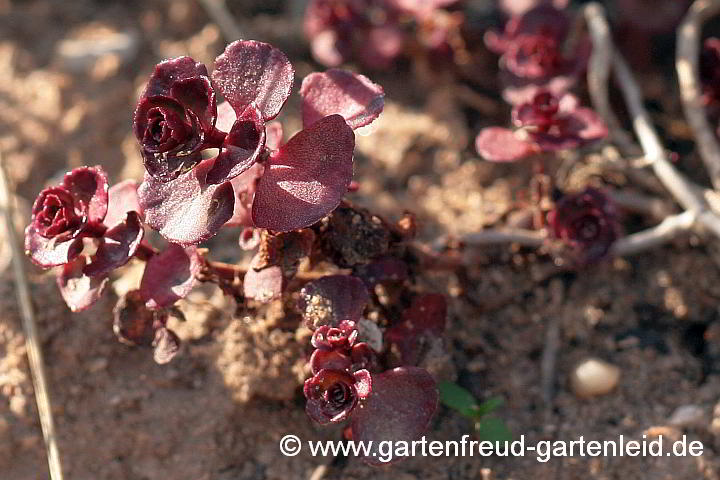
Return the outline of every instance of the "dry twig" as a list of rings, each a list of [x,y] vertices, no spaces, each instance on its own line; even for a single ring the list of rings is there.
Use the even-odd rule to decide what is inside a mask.
[[[632,140],[622,128],[610,105],[608,89],[614,50],[608,24],[603,14],[601,5],[594,3],[590,3],[585,8],[584,13],[593,45],[592,52],[588,65],[587,81],[589,93],[594,107],[608,125],[611,139],[616,142],[627,151],[635,151]]]
[[[217,25],[228,43],[243,39],[243,32],[228,9],[225,0],[200,0],[200,2],[213,22]]]
[[[715,189],[720,189],[720,144],[717,140],[714,130],[710,125],[707,119],[702,99],[702,87],[700,79],[700,63],[701,32],[703,23],[710,17],[720,11],[720,0],[696,0],[690,8],[678,31],[676,53],[676,67],[683,106],[686,118],[696,138],[699,152]]]
[[[6,175],[2,158],[0,156],[0,208],[3,214],[8,241],[11,247],[13,269],[16,287],[16,292],[26,339],[26,346],[43,436],[45,442],[51,480],[62,480],[63,476],[56,436],[44,365],[43,357],[38,334],[27,280],[23,265],[24,257],[22,250],[18,243],[13,222],[13,211],[12,198]]]

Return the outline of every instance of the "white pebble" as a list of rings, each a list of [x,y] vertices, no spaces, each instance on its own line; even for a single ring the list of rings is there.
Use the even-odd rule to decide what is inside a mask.
[[[620,370],[618,367],[596,358],[588,358],[577,365],[571,375],[571,387],[575,394],[580,397],[591,397],[606,394],[610,392],[617,386],[620,376]]]

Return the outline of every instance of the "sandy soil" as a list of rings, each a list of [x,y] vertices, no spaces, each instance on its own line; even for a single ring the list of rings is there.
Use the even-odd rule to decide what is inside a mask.
[[[650,428],[704,442],[705,454],[699,458],[568,458],[539,463],[533,458],[415,458],[388,468],[371,468],[355,458],[313,458],[305,451],[292,459],[279,454],[278,439],[290,432],[305,440],[341,438],[341,427],[319,428],[303,412],[302,381],[307,375],[307,330],[282,316],[282,304],[260,311],[237,311],[234,301],[203,285],[181,305],[189,321],[174,326],[185,346],[169,366],[157,366],[149,353],[117,343],[111,329],[111,309],[117,297],[112,291],[87,313],[71,314],[57,293],[53,276],[28,265],[48,372],[66,478],[76,480],[152,480],[166,478],[196,480],[307,479],[320,464],[331,464],[326,479],[622,479],[629,478],[691,480],[719,478],[720,418],[720,317],[720,257],[716,248],[687,237],[654,252],[576,273],[556,269],[547,255],[499,247],[467,254],[472,267],[462,274],[430,273],[423,279],[427,287],[450,297],[449,328],[444,342],[452,364],[440,374],[471,390],[480,399],[502,394],[507,404],[498,412],[516,435],[525,434],[529,443],[542,439],[613,439],[621,434],[639,440]],[[43,186],[69,168],[84,164],[102,164],[114,180],[141,177],[142,167],[129,123],[136,96],[156,60],[184,53],[209,63],[224,47],[222,36],[195,1],[184,0],[51,2],[3,0],[0,6],[0,145],[23,209]],[[421,78],[408,89],[407,76],[375,74],[372,78],[386,87],[387,108],[371,135],[358,138],[357,178],[362,188],[353,200],[395,220],[406,208],[418,214],[421,241],[430,241],[442,233],[460,234],[507,221],[528,175],[521,168],[481,163],[468,146],[479,126],[506,122],[507,108],[489,92],[482,112],[458,101],[444,87],[428,88]],[[48,473],[11,275],[6,269],[0,279],[0,478],[11,480],[47,479]],[[304,44],[294,33],[281,1],[235,2],[231,7],[250,37],[272,42],[289,53],[300,79],[314,68]],[[592,355],[621,368],[619,387],[609,395],[583,401],[570,391],[568,378],[575,364]],[[559,331],[558,361],[551,403],[542,400],[541,361],[550,324]],[[441,406],[428,434],[431,439],[456,440],[473,429],[470,422]],[[208,243],[216,259],[239,261],[235,232],[224,232]],[[115,34],[115,53],[78,57],[73,47]],[[677,407],[693,404],[704,412],[692,424],[670,427],[670,417]],[[138,268],[132,264],[117,273],[116,291],[127,290],[138,281]],[[601,178],[582,158],[566,181]],[[299,127],[296,98],[281,118],[290,133]],[[667,73],[668,81],[652,88],[658,99],[673,90]],[[689,153],[682,166],[690,172],[698,160]],[[614,176],[601,179],[620,186],[626,179]],[[492,66],[492,57],[477,60]]]

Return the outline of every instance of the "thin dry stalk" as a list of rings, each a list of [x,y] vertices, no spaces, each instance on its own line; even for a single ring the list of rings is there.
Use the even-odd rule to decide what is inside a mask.
[[[611,139],[617,143],[626,151],[631,151],[635,150],[633,142],[629,135],[623,130],[619,121],[611,108],[608,91],[608,87],[614,51],[609,27],[600,5],[596,3],[590,3],[585,7],[584,12],[592,44],[592,53],[588,65],[587,78],[588,88],[592,103],[595,109],[605,121],[609,129]]]
[[[614,244],[612,248],[612,254],[619,256],[628,256],[637,254],[662,245],[671,241],[680,235],[687,232],[692,228],[696,221],[696,214],[691,211],[687,211],[680,214],[670,216],[654,227],[618,239]]]
[[[228,9],[225,0],[200,0],[201,5],[203,6],[211,20],[217,25],[226,41],[230,43],[244,38],[242,30]]]
[[[533,247],[540,247],[547,237],[547,233],[543,230],[511,229],[486,229],[478,232],[467,234],[459,238],[460,242],[467,246],[473,247],[511,243],[515,243],[522,246]]]
[[[677,33],[676,60],[676,67],[683,106],[685,115],[697,141],[698,150],[708,172],[713,185],[716,190],[720,189],[720,144],[717,140],[716,135],[707,118],[702,98],[702,87],[700,77],[700,54],[702,25],[710,17],[720,11],[720,0],[696,0],[690,8]]]
[[[11,247],[13,268],[15,280],[17,297],[26,339],[26,346],[43,436],[46,447],[51,480],[62,480],[63,476],[56,436],[42,353],[33,310],[28,283],[23,264],[24,258],[22,250],[18,244],[13,222],[13,205],[11,199],[10,189],[7,179],[2,158],[0,156],[0,206],[2,210],[8,241]]]

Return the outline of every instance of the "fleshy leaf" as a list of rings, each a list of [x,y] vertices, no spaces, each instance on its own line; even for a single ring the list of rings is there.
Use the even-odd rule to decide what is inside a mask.
[[[215,69],[212,74],[213,83],[237,112],[241,112],[253,102],[257,105],[265,120],[270,120],[276,116],[289,96],[292,88],[294,77],[294,70],[284,53],[268,44],[255,41],[248,40],[244,41],[236,41],[228,45],[223,53],[215,60]]]
[[[146,265],[140,288],[140,292],[149,308],[160,308],[172,306],[176,301],[185,297],[191,290],[196,282],[196,276],[202,268],[202,260],[194,246],[185,247],[175,244],[170,244],[163,252],[150,258]]]
[[[71,193],[75,200],[76,204],[84,206],[86,209],[89,222],[102,222],[108,210],[108,182],[107,173],[99,166],[94,167],[84,167],[76,168],[66,174],[63,180],[63,186]]]
[[[250,298],[263,303],[266,303],[279,298],[282,294],[285,283],[283,273],[281,268],[277,266],[272,266],[259,270],[249,268],[244,278],[243,285],[244,293],[245,297]]]
[[[167,364],[175,357],[179,350],[181,342],[178,336],[171,330],[165,327],[160,327],[155,332],[155,337],[152,345],[154,349],[153,357],[155,362],[159,364]]]
[[[384,92],[382,87],[374,83],[364,76],[349,71],[338,69],[331,69],[325,72],[316,72],[309,75],[303,80],[300,93],[303,98],[303,124],[306,128],[328,115],[335,114],[340,114],[353,129],[368,125],[378,117],[384,108]]]
[[[237,119],[237,115],[232,107],[229,102],[225,101],[217,105],[217,113],[216,128],[222,131],[227,132],[231,129]]]
[[[369,295],[362,281],[356,277],[344,275],[325,276],[308,284],[301,290],[298,305],[309,328],[314,329],[324,325],[339,327],[342,321],[358,322],[369,300]]]
[[[212,237],[232,216],[234,205],[233,189],[230,183],[224,183],[220,185],[205,185],[205,176],[215,160],[209,158],[190,171],[169,182],[162,182],[147,174],[138,191],[141,207],[145,213],[147,224],[171,242],[183,245],[193,245]]]
[[[253,165],[264,148],[266,139],[264,123],[260,111],[252,103],[239,116],[226,136],[220,152],[211,168],[208,172],[206,180],[207,184],[220,184],[238,176]]]
[[[74,260],[64,265],[58,273],[57,278],[57,284],[61,294],[65,302],[72,312],[76,312],[84,310],[90,307],[100,298],[109,279],[106,277],[90,277],[82,273],[86,263],[86,256],[80,255]]]
[[[397,345],[404,364],[416,364],[419,359],[425,338],[429,336],[440,336],[445,328],[447,313],[447,303],[445,297],[440,294],[423,294],[414,298],[410,307],[403,312],[403,320],[386,331],[386,337],[388,341]]]
[[[505,128],[497,127],[489,127],[482,130],[476,138],[476,151],[486,160],[494,162],[513,162],[529,156],[537,152],[532,143],[517,138],[513,131]]]
[[[356,407],[359,399],[366,399],[372,389],[372,380],[370,374],[365,370],[359,371],[352,374],[343,370],[322,369],[305,381],[303,391],[306,398],[306,413],[315,421],[321,424],[344,421]]]
[[[84,269],[85,274],[93,277],[98,276],[107,276],[111,271],[124,265],[132,258],[140,244],[144,235],[144,229],[137,212],[131,211],[127,213],[125,221],[114,226],[105,233],[97,250],[90,263]]]
[[[225,226],[246,226],[250,227],[254,226],[251,211],[258,181],[266,169],[262,163],[255,163],[252,167],[231,180],[230,182],[232,186],[235,200],[233,214],[231,218],[226,222]]]
[[[382,70],[390,68],[393,62],[403,51],[405,40],[405,35],[403,31],[398,25],[385,25],[368,29],[365,37],[363,47],[356,53],[362,63],[373,69]]]
[[[314,59],[325,66],[334,67],[341,65],[345,60],[348,55],[347,52],[349,49],[347,43],[341,41],[336,31],[329,29],[318,33],[311,38],[311,52]]]
[[[113,331],[121,342],[130,345],[150,347],[155,339],[155,330],[164,326],[167,320],[167,313],[163,310],[149,310],[139,290],[131,290],[119,298],[117,303],[113,310]]]
[[[323,369],[336,370],[348,370],[352,365],[352,361],[350,357],[338,350],[322,350],[318,349],[313,352],[310,359],[310,363],[311,373],[314,375]]]
[[[137,192],[138,186],[136,181],[129,179],[116,184],[109,188],[108,195],[109,199],[108,210],[103,223],[108,227],[111,228],[120,223],[125,221],[127,213],[133,211],[138,213],[141,220],[143,217],[143,212],[140,206]]]
[[[42,236],[30,225],[25,229],[25,252],[29,257],[33,263],[43,268],[49,268],[60,265],[66,264],[76,258],[82,252],[83,246],[82,238],[76,238],[62,242],[56,242],[55,239],[49,239]]]
[[[176,81],[172,86],[170,90],[170,97],[175,99],[184,107],[188,109],[194,114],[201,125],[204,132],[210,130],[215,124],[217,113],[217,108],[215,94],[208,76],[199,76]]]
[[[424,369],[413,367],[402,367],[372,375],[372,394],[354,411],[351,422],[353,441],[373,442],[374,455],[365,457],[366,462],[377,465],[382,464],[377,447],[382,441],[390,441],[396,444],[400,441],[410,442],[419,438],[427,429],[438,404],[438,394],[434,380]],[[403,457],[391,459],[395,462]]]
[[[168,96],[173,83],[186,79],[193,78],[200,76],[208,76],[207,68],[202,63],[196,62],[190,57],[186,56],[182,56],[176,58],[165,60],[156,65],[154,71],[151,75],[142,97],[159,95]]]
[[[300,132],[270,156],[265,173],[259,180],[252,208],[252,217],[256,226],[277,231],[287,231],[307,227],[318,221],[337,207],[347,190],[352,178],[353,154],[355,139],[353,131],[339,114],[326,117]]]

